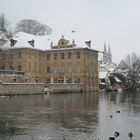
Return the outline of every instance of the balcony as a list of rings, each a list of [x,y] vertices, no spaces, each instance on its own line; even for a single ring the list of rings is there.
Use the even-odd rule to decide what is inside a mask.
[[[13,75],[21,75],[21,76],[25,75],[25,72],[24,71],[14,70],[6,70],[0,69],[0,74]]]

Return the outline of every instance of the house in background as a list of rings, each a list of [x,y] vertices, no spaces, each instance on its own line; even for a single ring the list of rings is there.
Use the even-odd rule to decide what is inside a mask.
[[[124,62],[122,60],[121,63],[120,62],[119,67],[116,64],[112,62],[112,57],[110,45],[108,46],[108,50],[107,52],[106,45],[105,43],[104,46],[104,50],[103,52],[99,54],[99,85],[100,89],[105,88],[103,89],[112,90],[117,90],[121,88],[122,86],[122,79],[123,81],[122,77],[119,72],[118,69],[120,67],[121,68],[125,68],[126,66]]]
[[[108,70],[104,67],[101,68],[100,66],[99,73],[99,87],[100,89],[104,89],[106,88],[110,85],[109,74],[110,76],[109,70]]]
[[[99,87],[102,88],[106,88],[110,86],[110,80],[109,76],[110,78],[110,74],[114,69],[114,64],[112,62],[112,55],[110,45],[108,47],[108,51],[106,45],[107,44],[104,44],[104,48],[103,52],[99,53],[99,60],[98,58],[99,66]]]
[[[124,60],[122,59],[119,64],[118,63],[117,69],[125,70],[129,67],[128,66]]]

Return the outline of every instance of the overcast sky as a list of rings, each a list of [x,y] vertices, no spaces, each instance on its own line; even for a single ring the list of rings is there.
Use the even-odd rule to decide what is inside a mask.
[[[140,55],[140,0],[0,0],[0,13],[4,13],[10,23],[12,28],[14,28],[16,24],[22,19],[35,19],[49,26],[54,30],[52,35],[59,39],[63,33],[65,38],[71,40],[72,36],[78,40],[79,39],[80,41],[91,40],[93,48],[102,51],[103,49],[105,41],[107,45],[110,44],[114,62],[117,62],[123,58],[128,54],[135,52]],[[71,30],[76,30],[75,34],[72,35]]]

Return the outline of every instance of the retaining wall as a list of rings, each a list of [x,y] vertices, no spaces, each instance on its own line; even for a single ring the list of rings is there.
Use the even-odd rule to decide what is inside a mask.
[[[51,83],[50,85],[49,83],[49,88],[51,93],[64,93],[79,92],[84,92],[84,88],[83,84],[73,83],[65,83],[67,84],[63,83]]]
[[[39,94],[44,92],[44,83],[3,83],[1,80],[0,83],[0,95],[20,95],[35,94]]]

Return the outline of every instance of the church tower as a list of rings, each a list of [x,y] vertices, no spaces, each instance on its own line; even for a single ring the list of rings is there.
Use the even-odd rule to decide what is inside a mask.
[[[110,45],[109,43],[108,49],[108,53],[109,57],[108,55],[109,59],[109,63],[112,63],[112,55]]]
[[[106,43],[104,43],[104,47],[103,56],[103,63],[112,63],[112,57],[110,45],[109,43],[108,47],[108,52],[106,48]]]

